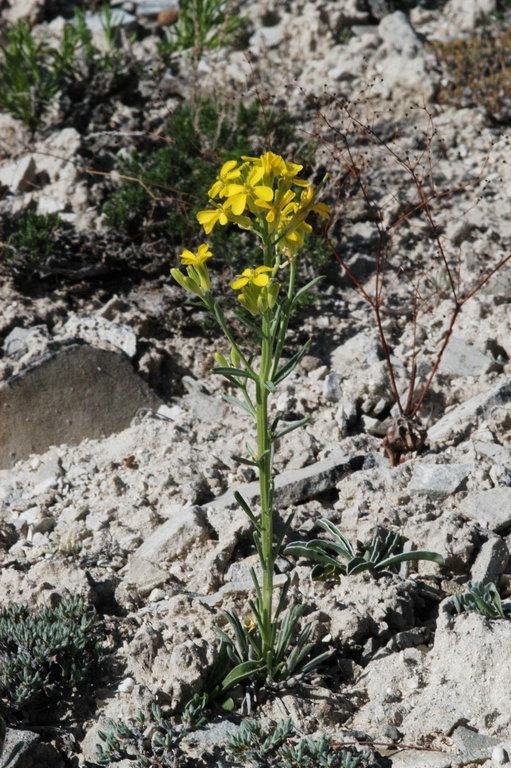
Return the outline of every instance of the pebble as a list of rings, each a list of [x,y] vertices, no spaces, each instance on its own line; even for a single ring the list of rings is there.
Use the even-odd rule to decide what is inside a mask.
[[[154,588],[149,595],[148,600],[151,602],[157,602],[162,600],[165,599],[166,595],[165,591],[159,588]]]
[[[131,693],[135,686],[135,681],[132,677],[128,677],[121,681],[121,682],[118,686],[117,690],[121,693]]]

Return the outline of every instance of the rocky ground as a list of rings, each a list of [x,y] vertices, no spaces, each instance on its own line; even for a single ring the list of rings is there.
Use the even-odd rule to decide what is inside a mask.
[[[468,78],[456,102],[440,47],[458,39],[496,38],[510,27],[508,3],[489,0],[394,2],[387,0],[291,0],[279,4],[250,0],[229,8],[246,19],[233,37],[224,22],[218,47],[203,44],[162,53],[161,41],[172,34],[172,2],[112,2],[119,60],[110,70],[99,54],[51,95],[32,129],[6,108],[0,114],[0,406],[0,607],[24,603],[37,611],[72,595],[95,607],[106,628],[102,644],[107,656],[88,689],[58,714],[51,703],[36,712],[11,706],[13,681],[0,672],[1,710],[10,727],[0,766],[97,766],[96,748],[108,717],[126,722],[157,700],[167,717],[178,717],[188,699],[204,690],[226,609],[248,616],[249,568],[257,562],[248,521],[232,497],[234,487],[257,504],[255,473],[230,458],[243,450],[252,423],[226,403],[227,384],[210,373],[214,353],[226,347],[204,312],[189,304],[168,273],[183,248],[201,242],[192,214],[164,228],[189,195],[200,196],[196,176],[151,188],[154,199],[135,218],[129,196],[122,217],[113,221],[107,206],[123,183],[129,151],[155,153],[179,138],[167,133],[169,116],[190,104],[194,115],[213,93],[222,116],[237,102],[272,111],[293,126],[287,138],[255,126],[247,139],[258,153],[269,140],[287,159],[305,157],[305,170],[317,183],[328,172],[323,195],[333,208],[329,242],[356,280],[356,286],[319,237],[304,259],[302,279],[325,273],[313,303],[302,307],[290,326],[289,352],[311,337],[310,352],[274,397],[274,407],[288,421],[308,415],[309,425],[283,438],[276,456],[278,519],[294,511],[292,538],[308,539],[319,517],[333,521],[352,542],[369,543],[376,532],[398,531],[406,548],[440,552],[446,565],[420,561],[395,570],[312,582],[306,559],[281,558],[277,583],[291,579],[290,602],[305,603],[316,651],[331,650],[329,663],[274,695],[259,694],[251,709],[264,727],[290,716],[301,735],[329,734],[337,743],[370,742],[373,750],[364,765],[398,768],[446,768],[511,764],[511,621],[456,609],[455,596],[466,593],[468,580],[496,584],[506,612],[511,598],[511,328],[509,310],[511,229],[507,213],[511,191],[505,87],[494,104],[481,103]],[[377,269],[385,271],[381,321],[401,398],[416,356],[415,398],[427,381],[455,309],[456,323],[420,413],[428,436],[425,450],[392,467],[380,444],[398,411],[374,312],[364,298],[378,291]],[[33,0],[0,0],[1,35],[25,18],[38,38],[57,46],[74,5]],[[240,699],[237,715],[211,714],[210,723],[185,737],[183,765],[242,765],[219,757],[222,743],[237,729],[248,704]],[[244,242],[229,242],[212,281],[219,292],[240,268]],[[222,147],[200,127],[188,150],[209,163],[213,180]],[[38,238],[21,241],[30,213],[60,218]],[[94,2],[85,16],[99,51],[109,50]],[[6,639],[0,641],[0,664],[5,657]]]

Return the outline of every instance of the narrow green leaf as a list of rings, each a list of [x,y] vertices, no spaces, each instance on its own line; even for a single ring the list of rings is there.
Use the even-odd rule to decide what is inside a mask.
[[[224,679],[220,685],[220,692],[226,692],[239,683],[258,674],[264,667],[261,661],[252,660],[243,662],[235,667]]]
[[[255,418],[255,409],[252,410],[246,402],[244,402],[233,396],[226,394],[222,396],[224,400],[230,403],[235,405],[243,410]]]
[[[383,570],[388,567],[402,562],[423,560],[435,562],[441,565],[445,565],[445,559],[440,554],[428,551],[417,550],[398,554],[385,559],[377,563],[374,570]]]
[[[258,531],[259,529],[259,524],[257,519],[252,511],[246,502],[238,491],[235,491],[233,495],[235,500],[241,507],[247,515]]]
[[[273,435],[273,439],[276,440],[308,423],[312,417],[307,416],[295,421],[290,424],[289,425]]]
[[[257,468],[259,466],[258,462],[248,459],[239,456],[235,454],[231,454],[231,459],[241,464]]]
[[[316,285],[326,277],[324,276],[318,276],[313,279],[308,283],[299,289],[294,296],[292,300],[292,304],[296,304],[296,302],[300,300],[300,298],[312,289]]]
[[[216,367],[212,369],[213,373],[226,376],[227,377],[239,377],[248,379],[255,380],[255,377],[248,371],[239,368],[229,367]]]
[[[264,387],[271,393],[273,393],[277,391],[277,389],[273,382],[269,381],[265,381],[264,383]]]
[[[298,352],[283,366],[277,371],[273,379],[273,383],[276,385],[282,381],[292,372],[309,350],[311,343],[309,339]]]
[[[336,525],[329,520],[325,519],[321,519],[316,522],[316,525],[324,530],[329,533],[333,538],[338,540],[350,554],[350,556],[355,556],[356,553],[355,550],[348,539],[342,533]]]

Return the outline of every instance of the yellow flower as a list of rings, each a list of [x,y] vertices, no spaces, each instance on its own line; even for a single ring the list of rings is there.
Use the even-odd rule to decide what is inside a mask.
[[[206,234],[210,234],[217,222],[218,222],[223,226],[227,224],[228,220],[228,215],[225,207],[225,203],[221,204],[218,204],[216,209],[199,211],[196,216],[197,219],[203,227]]]
[[[308,181],[294,178],[303,169],[302,165],[297,164],[290,162],[286,162],[281,156],[269,151],[258,157],[241,156],[243,160],[252,162],[254,166],[262,168],[264,177],[272,174],[278,176],[299,186],[308,186]]]
[[[329,218],[330,214],[330,207],[323,203],[314,203],[315,193],[314,186],[310,185],[305,189],[303,190],[300,196],[301,204],[304,209],[308,208],[309,211],[313,211],[326,218]]]
[[[252,284],[259,287],[267,285],[270,279],[266,272],[271,272],[273,268],[263,265],[254,269],[250,268],[246,268],[240,275],[237,275],[237,279],[231,283],[231,287],[235,290],[239,290],[248,284]]]
[[[227,199],[224,205],[228,205],[231,209],[234,215],[241,215],[244,211],[250,198],[256,198],[268,201],[272,200],[273,196],[273,192],[272,188],[265,185],[257,185],[263,175],[263,168],[257,166],[252,168],[243,184],[229,184],[222,193]]]
[[[213,199],[223,192],[228,182],[239,177],[241,172],[241,167],[237,167],[237,161],[233,160],[229,160],[223,164],[219,174],[215,182],[209,190],[207,195]]]
[[[290,208],[290,205],[295,196],[294,192],[288,189],[282,196],[280,200],[270,203],[260,199],[255,199],[255,205],[268,210],[266,217],[267,222],[272,223],[282,217],[287,219]]]
[[[207,259],[212,257],[213,255],[207,244],[201,244],[198,249],[197,254],[195,254],[186,248],[180,255],[181,263],[183,265],[187,265],[200,266],[204,264]]]

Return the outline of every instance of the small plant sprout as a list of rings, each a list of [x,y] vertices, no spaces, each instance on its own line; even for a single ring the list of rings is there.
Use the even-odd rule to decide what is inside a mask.
[[[400,552],[400,537],[398,533],[389,531],[385,536],[377,534],[373,538],[370,544],[363,546],[357,551],[349,541],[331,521],[322,518],[315,524],[331,535],[332,541],[321,539],[316,539],[305,543],[295,542],[288,544],[285,550],[285,554],[308,558],[316,562],[311,573],[312,579],[334,578],[340,575],[353,575],[367,570],[376,573],[386,570],[391,570],[397,565],[406,561],[428,560],[444,565],[444,558],[439,554],[427,551],[420,551]]]
[[[298,420],[291,425],[281,426],[279,416],[269,421],[269,402],[277,387],[297,366],[309,348],[309,342],[283,363],[282,358],[290,314],[302,295],[310,291],[322,279],[318,276],[302,287],[297,289],[297,260],[305,237],[313,228],[307,219],[315,213],[328,218],[328,207],[317,200],[318,190],[299,176],[302,166],[285,160],[271,151],[258,156],[225,161],[209,190],[210,207],[197,213],[197,219],[208,236],[215,227],[231,224],[254,233],[261,242],[261,262],[240,265],[230,284],[237,298],[239,319],[249,330],[255,344],[249,353],[241,348],[219,302],[212,294],[207,262],[214,256],[208,245],[203,243],[195,253],[185,249],[180,258],[185,271],[171,269],[174,279],[212,313],[229,344],[229,356],[217,354],[215,372],[224,376],[239,394],[226,399],[251,416],[256,427],[257,445],[248,448],[248,455],[233,457],[240,463],[254,468],[258,472],[260,489],[260,513],[251,508],[238,492],[234,496],[253,524],[253,538],[260,562],[262,580],[252,568],[255,596],[249,603],[253,616],[248,627],[233,613],[225,613],[236,639],[221,630],[220,660],[228,674],[218,679],[217,692],[220,696],[241,681],[252,680],[271,688],[310,670],[329,654],[309,660],[311,624],[298,631],[298,622],[305,608],[302,604],[286,610],[287,584],[276,600],[274,581],[274,567],[292,518],[288,518],[279,538],[274,535],[274,497],[273,460],[276,441],[292,430],[302,426],[308,419]]]
[[[498,589],[493,582],[488,583],[468,581],[468,591],[462,594],[453,596],[452,603],[456,612],[461,613],[470,611],[474,611],[489,619],[511,619],[511,612],[509,604],[505,609],[502,604]]]

